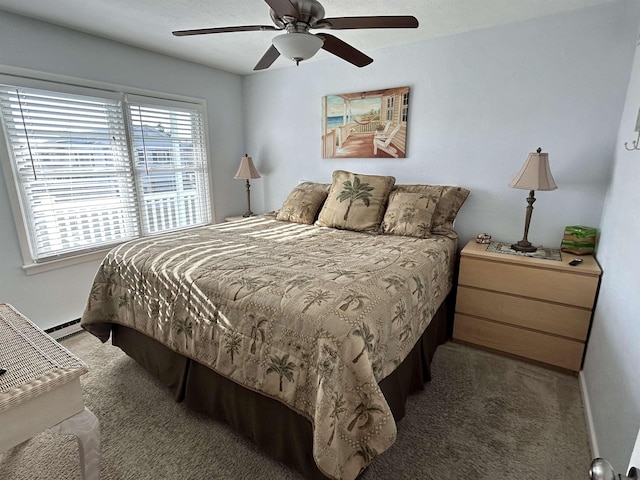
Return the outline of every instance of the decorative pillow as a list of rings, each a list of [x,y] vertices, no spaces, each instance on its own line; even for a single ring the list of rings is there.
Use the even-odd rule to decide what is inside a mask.
[[[336,169],[333,173],[333,180],[328,197],[318,217],[316,225],[359,231],[378,231],[385,211],[389,194],[395,183],[395,178],[391,176],[363,175]]]
[[[296,186],[291,192],[283,204],[281,209],[276,216],[276,220],[307,224],[313,224],[319,211],[326,199],[331,185],[311,182],[305,182]]]
[[[453,225],[456,217],[460,209],[469,195],[470,191],[462,187],[438,185],[396,185],[392,191],[410,193],[420,193],[428,197],[437,202],[436,207],[431,220],[431,232],[437,234],[441,234],[445,235],[453,231]]]
[[[382,232],[388,234],[404,235],[422,238],[428,236],[431,232],[432,217],[436,207],[437,203],[432,196],[419,193],[411,193],[393,190],[389,197],[389,201],[382,224]]]

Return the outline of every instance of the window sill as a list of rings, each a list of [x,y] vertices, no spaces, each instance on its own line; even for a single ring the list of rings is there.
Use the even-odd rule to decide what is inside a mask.
[[[26,275],[32,275],[79,264],[97,260],[102,260],[110,250],[111,248],[106,249],[93,252],[60,259],[51,260],[40,263],[33,263],[25,265],[22,267]]]

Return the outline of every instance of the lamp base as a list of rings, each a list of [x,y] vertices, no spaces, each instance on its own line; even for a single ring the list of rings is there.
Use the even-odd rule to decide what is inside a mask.
[[[534,246],[529,242],[525,240],[520,240],[520,241],[516,243],[511,245],[511,249],[522,252],[533,252],[537,251],[537,247]]]
[[[241,216],[245,217],[249,217],[254,216],[254,213],[250,210],[246,212]]]

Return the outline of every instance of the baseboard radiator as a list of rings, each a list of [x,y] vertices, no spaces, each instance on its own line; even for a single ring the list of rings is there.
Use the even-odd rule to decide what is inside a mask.
[[[82,327],[80,325],[80,320],[79,318],[50,328],[45,330],[45,332],[55,339],[59,341],[69,337],[82,331]]]

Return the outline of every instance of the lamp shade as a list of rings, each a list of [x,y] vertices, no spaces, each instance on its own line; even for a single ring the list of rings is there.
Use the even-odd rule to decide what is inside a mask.
[[[276,36],[272,39],[272,43],[281,55],[297,62],[310,58],[316,54],[323,45],[324,39],[309,33],[287,33]]]
[[[260,178],[260,175],[253,163],[252,158],[245,154],[245,156],[241,158],[241,161],[238,169],[233,179],[251,179]]]
[[[548,153],[542,153],[539,147],[536,153],[530,153],[524,165],[508,186],[520,189],[546,191],[558,189],[552,175],[549,166],[549,162]]]

